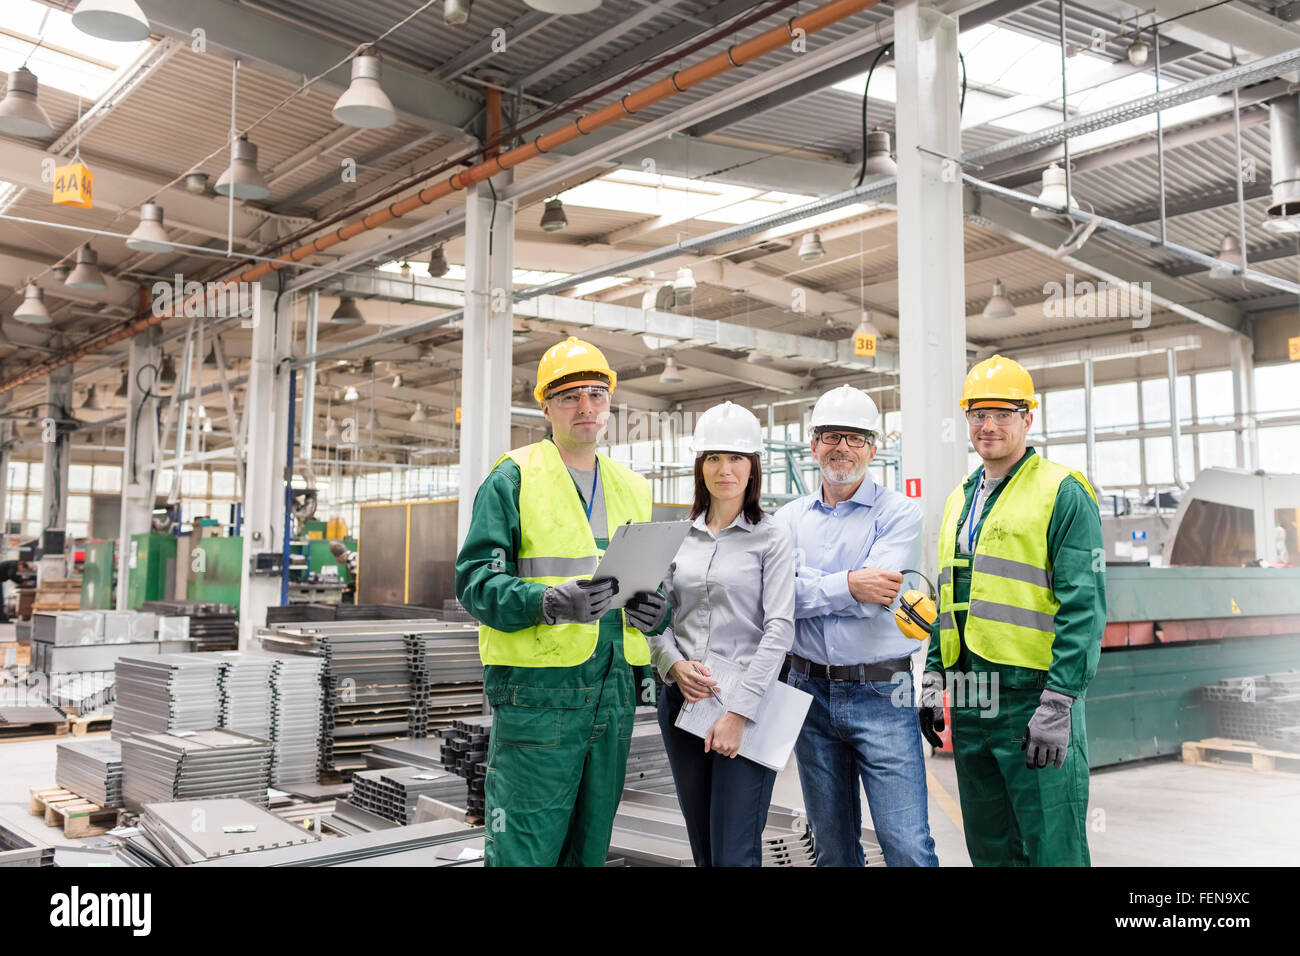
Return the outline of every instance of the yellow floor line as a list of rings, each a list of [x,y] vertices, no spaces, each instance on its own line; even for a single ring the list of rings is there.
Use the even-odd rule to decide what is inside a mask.
[[[964,831],[963,819],[959,805],[931,772],[927,770],[927,783],[935,799],[945,814],[959,831]]]

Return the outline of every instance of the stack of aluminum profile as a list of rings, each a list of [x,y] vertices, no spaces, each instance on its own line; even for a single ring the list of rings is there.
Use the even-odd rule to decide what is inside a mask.
[[[194,654],[166,654],[149,657],[122,657],[116,664],[117,701],[115,705],[112,734],[115,739],[123,739],[134,733],[205,730],[219,726],[220,694],[219,689],[220,663],[214,656]]]
[[[624,786],[644,791],[663,793],[675,793],[675,787],[655,709],[645,707],[637,709],[632,732],[632,737],[626,769]]]
[[[472,625],[448,623],[407,635],[408,662],[411,675],[413,703],[410,720],[410,735],[414,738],[426,737],[429,731],[447,727],[456,717],[482,714],[483,668],[478,652],[477,627]]]
[[[436,738],[400,740],[376,744],[365,757],[368,769],[380,769],[406,766],[441,771],[446,769],[441,761],[442,742]]]
[[[99,710],[115,700],[115,672],[86,672],[51,676],[49,699],[53,705],[72,714],[87,714]]]
[[[275,658],[265,654],[249,652],[225,651],[211,655],[220,662],[219,686],[220,692],[220,726],[255,738],[271,739],[271,677]]]
[[[57,748],[55,781],[58,785],[102,807],[109,808],[123,806],[123,768],[121,746],[118,742],[104,739],[88,739],[58,743]]]
[[[442,613],[445,620],[450,621],[471,623],[477,626],[478,622],[463,606],[456,598],[444,599]]]
[[[402,825],[411,823],[417,800],[422,795],[457,806],[464,805],[467,783],[465,779],[445,770],[409,767],[357,771],[352,778],[353,789],[347,802],[363,810]]]
[[[36,842],[26,834],[0,823],[0,868],[53,866],[55,858],[55,847]]]
[[[135,611],[84,610],[78,611],[42,612],[32,615],[30,670],[50,675],[112,671],[117,659],[124,655],[137,656],[157,654],[156,615]]]
[[[232,798],[195,801],[152,803],[145,806],[139,820],[139,829],[157,855],[171,866],[183,866],[226,857],[236,857],[265,850],[310,844],[318,840],[317,836],[245,800]]]
[[[651,793],[631,789],[625,790],[616,814],[609,856],[622,858],[631,866],[694,866],[693,859],[684,821],[675,795]],[[802,815],[778,806],[770,806],[762,837],[762,866],[815,866],[815,853],[812,834]],[[883,866],[883,854],[876,842],[873,831],[863,828],[863,843],[867,866]]]
[[[480,865],[484,830],[453,820],[439,819],[400,827],[395,827],[315,842],[311,844],[264,851],[250,857],[228,856],[197,864],[201,866],[262,866],[271,867],[294,866],[310,867],[325,866],[388,866],[411,867]]]
[[[1235,740],[1254,742],[1263,747],[1291,751],[1300,743],[1300,735],[1295,731],[1300,725],[1300,671],[1293,670],[1274,674],[1225,679],[1203,688],[1204,697],[1213,702],[1217,720],[1219,736]]]
[[[148,803],[220,797],[240,798],[266,806],[272,750],[270,742],[218,729],[196,732],[135,734],[121,742],[124,777],[123,792],[127,808],[135,810]]]
[[[312,657],[280,655],[274,657],[270,681],[270,737],[273,742],[272,783],[278,788],[287,785],[317,782],[319,777],[322,706],[323,697],[322,680],[324,660]]]
[[[476,717],[460,718],[453,721],[451,726],[438,731],[438,735],[443,738],[442,760],[447,769],[467,779],[466,811],[469,819],[484,820],[485,812],[484,791],[487,755],[490,740],[492,721],[491,715],[481,715]]]
[[[238,609],[232,605],[208,602],[186,601],[150,601],[142,604],[141,610],[155,613],[162,618],[188,618],[188,639],[192,641],[196,651],[212,651],[237,649],[238,643]],[[160,621],[159,628],[170,633],[170,626],[166,626]]]

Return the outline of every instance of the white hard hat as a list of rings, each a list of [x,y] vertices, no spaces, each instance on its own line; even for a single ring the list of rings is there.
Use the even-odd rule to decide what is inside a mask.
[[[762,449],[761,425],[757,417],[747,409],[728,401],[710,408],[699,416],[693,435],[693,446],[698,456],[708,452],[730,452],[749,455],[761,453]]]
[[[871,397],[861,390],[846,384],[824,393],[818,400],[812,412],[811,423],[812,428],[825,427],[851,428],[872,432],[879,432],[880,413]]]

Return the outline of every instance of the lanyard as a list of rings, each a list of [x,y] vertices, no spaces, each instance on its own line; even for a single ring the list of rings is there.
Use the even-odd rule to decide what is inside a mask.
[[[584,501],[586,516],[589,522],[590,521],[594,505],[594,501],[597,488],[597,483],[599,479],[599,464],[597,459],[594,473],[591,493],[589,498]],[[584,497],[575,479],[575,488],[578,492],[581,500]]]
[[[980,491],[982,487],[984,478],[984,469],[981,467],[978,481],[975,488],[971,506],[970,514],[968,517],[968,553],[973,554],[974,546],[974,541],[978,522],[977,509],[979,502]]]

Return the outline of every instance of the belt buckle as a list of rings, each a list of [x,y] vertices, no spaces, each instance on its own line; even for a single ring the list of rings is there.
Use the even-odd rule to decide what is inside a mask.
[[[858,671],[858,683],[863,684],[867,683],[866,674],[866,665],[862,664],[857,665]]]

